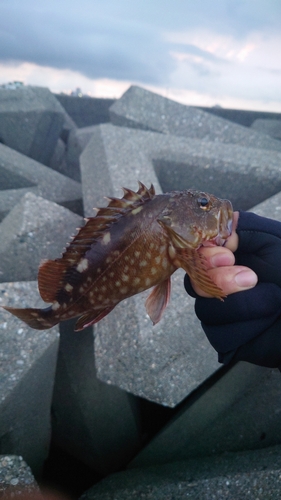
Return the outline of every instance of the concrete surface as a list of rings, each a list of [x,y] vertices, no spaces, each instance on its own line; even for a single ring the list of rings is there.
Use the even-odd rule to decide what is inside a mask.
[[[80,182],[81,181],[80,164],[80,156],[82,152],[85,148],[95,130],[95,126],[90,126],[78,129],[72,130],[69,135],[67,146],[66,154],[66,158],[65,158],[69,176],[76,180]]]
[[[271,370],[241,362],[234,366],[219,378],[215,378],[206,385],[206,393],[203,387],[194,397],[187,398],[179,412],[149,445],[143,449],[130,465],[133,467],[143,465],[167,462],[177,459],[185,459],[189,457],[209,455],[220,452],[250,449],[268,446],[281,442],[280,426],[281,422],[280,374],[279,370]],[[272,218],[281,221],[281,194],[279,193],[273,197],[250,209],[259,215]]]
[[[244,498],[251,500],[269,500],[278,499],[280,495],[281,461],[281,452],[280,445],[266,449],[236,453],[226,453],[219,456],[196,459],[157,466],[146,467],[121,472],[108,477],[82,495],[80,500],[129,500],[133,499],[156,500],[178,500],[187,498],[191,500],[236,500]]]
[[[121,126],[161,132],[161,133],[192,138],[200,139],[204,141],[211,141],[235,144],[242,146],[260,148],[281,151],[281,144],[273,139],[250,129],[198,109],[194,107],[184,105],[163,97],[137,86],[131,86],[110,108],[110,112],[111,122],[115,125]]]
[[[98,377],[102,380],[117,386],[134,394],[165,405],[174,406],[207,377],[218,367],[215,355],[205,338],[200,325],[193,314],[193,299],[189,298],[183,289],[183,274],[179,270],[174,277],[172,287],[172,300],[161,322],[154,328],[144,309],[145,294],[141,294],[124,301],[101,322],[95,326],[95,352]],[[109,124],[96,127],[96,131],[81,156],[82,187],[86,215],[92,214],[92,207],[105,203],[102,194],[120,196],[119,185],[137,189],[136,180],[139,179],[148,185],[152,182],[155,186],[157,192],[161,192],[158,182],[152,167],[147,158],[153,148],[157,148],[157,140],[164,137],[160,135],[113,127]]]
[[[15,89],[10,89],[0,88],[0,142],[33,159],[46,165],[48,165],[53,153],[58,139],[63,128],[64,120],[64,112],[60,104],[55,98],[53,94],[47,88],[39,87],[23,86]]]
[[[215,115],[216,116],[224,118],[227,120],[237,123],[246,127],[250,127],[255,120],[260,119],[281,119],[281,113],[272,112],[264,111],[258,111],[242,109],[225,108],[215,105],[210,107],[195,106],[202,110]]]
[[[261,133],[267,134],[275,139],[281,139],[281,119],[277,120],[278,119],[263,119],[259,118],[261,119],[256,119],[251,126],[251,128]]]
[[[89,216],[93,214],[92,208],[106,203],[104,199],[105,193],[110,196],[110,190],[114,189],[114,196],[120,196],[122,183],[132,188],[136,188],[138,178],[146,184],[159,182],[154,186],[159,193],[159,184],[165,193],[174,189],[187,189],[192,187],[212,193],[221,198],[226,198],[231,200],[235,208],[246,210],[281,191],[280,153],[256,148],[249,148],[233,145],[179,137],[152,132],[113,126],[109,124],[96,126],[96,130],[81,156],[81,166],[85,171],[87,161],[87,181],[83,179],[83,194],[85,213]],[[95,191],[99,193],[98,199],[93,198]],[[110,175],[106,172],[110,168]]]
[[[59,172],[63,175],[70,177],[68,169],[66,163],[66,145],[63,140],[59,138],[56,145],[54,152],[51,158],[49,163],[49,167]]]
[[[86,96],[81,97],[75,96],[71,96],[64,94],[54,94],[56,98],[66,110],[69,115],[74,121],[76,125],[80,128],[107,122],[110,121],[109,112],[109,108],[115,101],[115,99],[103,98],[94,98]]]
[[[21,456],[7,455],[0,455],[0,497],[5,500],[9,500],[15,498],[21,498],[25,500],[32,498],[34,500],[38,499],[43,500],[43,496],[41,494],[30,468],[26,463]]]
[[[137,178],[148,185],[153,182],[156,192],[160,192],[159,180],[167,190],[195,187],[209,191],[232,200],[235,208],[249,208],[254,201],[266,198],[273,188],[274,192],[281,190],[280,156],[278,152],[183,138],[146,131],[137,130],[105,124],[96,127],[92,137],[81,155],[82,185],[85,215],[93,215],[92,207],[106,204],[103,195],[120,196],[119,187],[124,186],[136,189]],[[219,367],[215,355],[194,315],[192,299],[187,296],[182,285],[183,274],[176,271],[172,287],[172,301],[159,324],[153,327],[145,312],[144,306],[145,294],[141,294],[122,302],[112,313],[96,325],[95,344],[97,373],[100,379],[111,383],[142,397],[169,406],[175,406],[215,371]]]
[[[137,399],[116,387],[107,385],[97,379],[96,374],[94,354],[94,341],[92,329],[90,328],[78,333],[73,330],[75,321],[67,321],[60,325],[61,336],[53,400],[53,440],[57,445],[93,468],[95,472],[103,475],[118,470],[126,465],[141,448],[141,435],[139,405]]]
[[[65,206],[76,211],[81,207],[81,185],[73,180],[68,178],[53,170],[0,143],[0,215],[2,219],[18,202],[21,197],[29,191],[37,195]]]
[[[129,467],[138,467],[175,461],[196,457],[208,456],[228,451],[238,451],[261,448],[281,443],[281,419],[280,372],[242,362],[233,367],[217,380],[212,381],[196,393],[185,400],[179,410],[169,422],[139,454],[131,463]]]
[[[50,415],[58,346],[58,326],[46,331],[35,331],[0,307],[0,416],[0,448],[2,454],[21,455],[31,468],[35,476],[40,475],[44,461],[47,457],[50,438]],[[7,305],[17,307],[40,307],[44,304],[39,297],[36,282],[0,283],[0,305]]]
[[[52,259],[60,257],[67,244],[71,238],[77,231],[76,229],[84,224],[83,218],[77,215],[65,208],[35,195],[30,192],[25,194],[9,213],[0,225],[1,238],[0,241],[0,282],[11,281],[37,280],[38,269],[40,262],[44,259]]]
[[[21,454],[38,477],[48,450],[50,431],[50,406],[55,376],[52,422],[54,443],[92,468],[95,474],[111,474],[130,463],[130,469],[106,479],[86,494],[86,498],[168,498],[220,499],[245,497],[256,499],[277,498],[280,491],[280,448],[266,448],[280,442],[280,372],[242,363],[218,370],[217,356],[207,341],[193,312],[193,302],[183,290],[183,272],[174,275],[171,303],[159,325],[153,327],[145,312],[143,294],[122,303],[92,330],[74,333],[72,321],[62,324],[58,359],[58,328],[43,332],[31,331],[6,311],[0,309],[0,448],[3,454]],[[109,123],[79,130],[57,101],[64,124],[52,144],[44,141],[44,154],[49,154],[54,146],[49,165],[78,180],[80,161],[85,215],[94,216],[93,207],[105,205],[104,195],[121,196],[120,186],[137,189],[137,179],[148,185],[153,181],[157,192],[196,187],[233,200],[234,208],[253,209],[260,214],[280,220],[281,204],[280,141],[215,116],[216,110],[205,112],[170,101],[145,90],[134,87],[112,106],[111,115],[114,125]],[[45,248],[49,257],[55,258],[69,238],[61,245],[64,221],[72,221],[72,215],[50,202],[57,202],[74,210],[81,199],[81,185],[0,143],[0,209],[2,216],[12,211],[1,227],[2,243],[14,264],[9,266],[14,279],[19,279],[17,272],[29,267],[30,258]],[[28,282],[0,284],[0,304],[36,305],[38,298],[36,284]],[[64,105],[80,116],[88,108],[80,127],[109,120],[108,103],[102,102],[104,115],[93,113],[97,100],[67,97]],[[224,110],[224,117],[234,116],[245,124],[266,115],[243,115]],[[29,119],[31,135],[36,113],[30,116],[28,110],[20,119]],[[142,450],[143,439],[165,424]],[[50,94],[44,89],[37,97]],[[136,396],[156,402],[150,403]]]

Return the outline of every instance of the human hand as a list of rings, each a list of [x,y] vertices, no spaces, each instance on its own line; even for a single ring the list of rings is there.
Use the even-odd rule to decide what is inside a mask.
[[[204,254],[209,275],[223,290],[228,295],[223,302],[213,298],[209,299],[197,286],[192,287],[189,277],[185,276],[185,287],[188,293],[196,298],[195,305],[195,311],[210,342],[219,354],[219,360],[225,363],[232,359],[241,359],[265,366],[281,366],[281,337],[280,333],[281,325],[281,223],[277,221],[258,216],[252,213],[244,212],[234,213],[234,230],[225,247],[208,247],[200,249]],[[239,284],[239,274],[241,279]]]
[[[227,295],[248,289],[254,287],[257,283],[258,279],[256,273],[251,269],[245,266],[235,265],[235,261],[234,252],[237,250],[239,241],[237,232],[236,231],[239,216],[239,212],[234,212],[233,217],[233,230],[224,247],[217,246],[211,247],[204,247],[200,248],[200,253],[204,255],[209,277],[221,288],[225,295]],[[194,291],[198,295],[204,297],[211,297],[207,293],[200,289],[200,287],[192,280],[190,280]]]

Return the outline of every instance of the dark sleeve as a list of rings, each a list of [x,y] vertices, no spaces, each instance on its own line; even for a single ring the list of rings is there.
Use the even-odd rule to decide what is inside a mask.
[[[227,363],[232,359],[240,359],[264,366],[281,366],[281,360],[281,223],[246,212],[240,212],[237,232],[239,236],[239,247],[235,253],[236,263],[252,268],[258,276],[259,280],[257,285],[253,289],[229,295],[224,302],[214,299],[208,299],[197,296],[192,289],[188,276],[185,277],[185,285],[187,292],[196,297],[195,311],[210,342],[218,352],[220,362]]]
[[[242,345],[235,350],[227,353],[219,353],[219,361],[222,363],[227,364],[231,361],[246,361],[258,365],[273,368],[278,368],[281,372],[281,318],[280,317],[274,322],[272,326],[267,329],[262,333],[258,335],[248,342]]]
[[[244,265],[254,270],[258,276],[259,282],[274,283],[281,287],[281,223],[277,221],[262,217],[252,213],[244,212],[240,212],[237,231],[239,238],[239,246],[235,254],[236,263],[240,265]]]

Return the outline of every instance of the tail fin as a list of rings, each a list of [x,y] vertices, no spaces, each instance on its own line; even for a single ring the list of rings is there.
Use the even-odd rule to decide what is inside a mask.
[[[3,306],[3,308],[24,322],[30,327],[39,330],[43,330],[48,329],[59,323],[59,319],[55,318],[54,317],[53,311],[51,307],[45,309],[25,308],[26,309]]]

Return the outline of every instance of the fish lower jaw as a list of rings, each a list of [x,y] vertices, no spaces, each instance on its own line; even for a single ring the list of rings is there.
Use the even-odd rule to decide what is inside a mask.
[[[206,247],[211,247],[218,246],[216,242],[209,240],[208,242],[207,240],[203,242],[201,246]]]
[[[202,246],[205,247],[223,246],[224,246],[227,240],[227,238],[223,238],[219,235],[214,238],[209,240],[207,240],[203,241]]]

